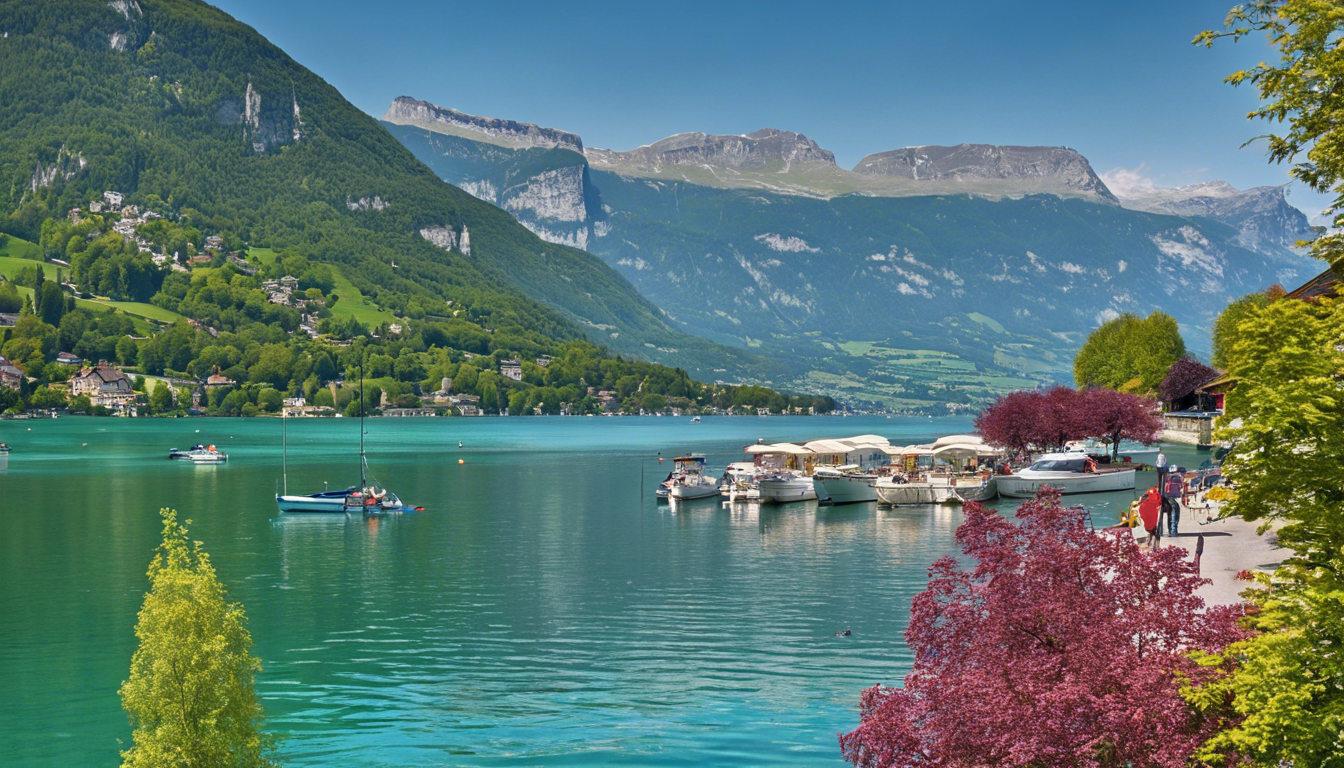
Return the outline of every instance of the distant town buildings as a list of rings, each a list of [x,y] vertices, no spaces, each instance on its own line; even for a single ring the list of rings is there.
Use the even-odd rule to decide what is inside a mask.
[[[0,356],[0,387],[18,390],[20,387],[24,377],[22,371],[4,357]]]
[[[86,395],[93,406],[100,406],[121,413],[128,413],[135,407],[137,395],[134,391],[131,383],[124,373],[104,361],[99,361],[98,365],[83,368],[70,382],[71,393],[75,396]]]
[[[522,381],[522,371],[520,362],[513,360],[504,360],[500,362],[500,373],[505,377],[517,381]]]

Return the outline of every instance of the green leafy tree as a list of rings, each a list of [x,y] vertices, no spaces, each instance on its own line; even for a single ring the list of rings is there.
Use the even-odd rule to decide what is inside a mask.
[[[162,414],[172,409],[173,405],[173,400],[171,391],[167,383],[161,380],[159,380],[149,396],[149,403],[152,414]]]
[[[32,408],[40,409],[64,408],[67,404],[67,397],[64,391],[44,386],[36,389],[29,400]]]
[[[1344,477],[1344,393],[1339,377],[1344,368],[1344,312],[1336,301],[1309,302],[1281,300],[1248,311],[1229,355],[1229,371],[1238,385],[1228,396],[1228,415],[1241,417],[1236,427],[1221,431],[1219,438],[1235,441],[1223,470],[1236,492],[1225,513],[1279,524],[1278,543],[1292,553],[1271,577],[1261,577],[1262,588],[1248,593],[1259,609],[1248,621],[1262,633],[1231,647],[1223,654],[1202,657],[1203,664],[1231,666],[1233,670],[1222,682],[1189,691],[1188,698],[1199,707],[1214,707],[1230,698],[1241,720],[1205,745],[1204,759],[1236,755],[1249,756],[1256,766],[1344,766],[1344,751],[1338,738],[1344,731],[1344,660],[1337,651],[1344,644]]]
[[[139,645],[132,659],[129,678],[120,687],[121,700],[133,726],[133,745],[122,753],[124,768],[184,768],[200,766],[227,766],[253,768],[276,765],[269,757],[273,741],[260,730],[263,714],[254,689],[254,678],[262,665],[250,652],[251,640],[242,606],[229,602],[201,543],[189,541],[187,525],[179,524],[176,511],[161,509],[164,537],[148,569],[149,586],[135,630]]]
[[[1155,390],[1172,365],[1186,353],[1176,320],[1163,312],[1155,312],[1145,318],[1126,313],[1103,324],[1092,332],[1075,358],[1074,371],[1077,387],[1103,387],[1132,393],[1145,394]]]
[[[19,313],[23,306],[23,298],[20,296],[16,287],[13,283],[6,281],[0,283],[0,313]]]
[[[1226,370],[1230,362],[1230,355],[1238,337],[1239,324],[1253,316],[1255,310],[1261,309],[1268,304],[1268,297],[1263,293],[1254,293],[1233,301],[1221,312],[1215,321],[1212,333],[1212,353],[1211,362],[1215,368]]]

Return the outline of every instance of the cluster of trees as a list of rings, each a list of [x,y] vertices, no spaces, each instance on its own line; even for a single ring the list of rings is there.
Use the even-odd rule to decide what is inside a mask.
[[[1101,387],[1134,393],[1147,394],[1155,391],[1173,364],[1185,355],[1185,346],[1175,319],[1163,312],[1154,312],[1145,318],[1126,313],[1103,324],[1091,333],[1074,360],[1074,378],[1078,387]]]
[[[334,279],[329,268],[293,254],[284,254],[251,277],[231,266],[169,274],[152,303],[198,320],[195,325],[183,320],[136,339],[134,322],[124,313],[79,307],[35,266],[32,279],[38,306],[25,309],[17,327],[0,334],[0,353],[19,364],[35,382],[7,397],[2,409],[61,407],[63,395],[51,386],[70,378],[70,367],[51,362],[58,352],[69,352],[89,361],[107,360],[139,374],[200,380],[218,371],[237,385],[209,389],[200,407],[211,415],[246,416],[278,412],[285,397],[302,396],[315,404],[353,413],[387,404],[413,408],[450,378],[450,394],[478,396],[486,413],[597,413],[603,409],[597,392],[613,392],[621,412],[713,408],[776,412],[829,412],[836,407],[831,397],[787,396],[765,387],[701,384],[682,370],[613,355],[585,341],[545,342],[507,331],[492,333],[457,317],[424,322],[405,319],[398,335],[385,325],[372,333],[354,320],[331,315],[337,298],[328,292]],[[308,311],[320,316],[319,330],[333,333],[334,339],[309,339],[293,332],[301,321],[300,309],[268,302],[261,280],[295,273]],[[176,413],[191,407],[190,394],[166,388],[162,395],[149,388],[152,413]],[[352,385],[329,390],[331,381],[357,381],[361,373],[372,384],[362,405]],[[522,360],[523,381],[514,381],[498,373],[501,361]],[[543,354],[554,358],[546,368],[533,362]]]
[[[1120,441],[1127,439],[1149,444],[1158,441],[1162,430],[1162,422],[1158,414],[1158,403],[1151,398],[1107,389],[1095,388],[1079,390],[1058,386],[1053,388],[1013,392],[1000,398],[982,411],[975,421],[975,427],[988,443],[1022,454],[1035,450],[1060,450],[1070,441],[1092,438],[1101,439],[1111,445],[1113,456],[1117,455]]]

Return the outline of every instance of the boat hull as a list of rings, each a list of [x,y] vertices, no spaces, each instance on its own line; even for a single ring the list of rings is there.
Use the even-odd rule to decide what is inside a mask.
[[[813,479],[809,477],[796,476],[785,478],[762,478],[759,482],[759,501],[763,504],[779,504],[818,499]]]
[[[290,513],[345,513],[346,496],[277,496],[276,500],[281,512]]]
[[[870,476],[857,475],[849,476],[823,476],[819,475],[814,478],[818,486],[818,496],[823,496],[833,504],[840,504],[872,502],[877,500],[877,492],[874,486],[877,478]]]
[[[944,484],[914,483],[879,484],[874,489],[881,504],[892,506],[919,506],[944,503],[952,500],[956,497],[951,486]]]
[[[1131,490],[1135,488],[1136,470],[1131,469],[1111,472],[1070,474],[1060,473],[1019,474],[996,477],[998,495],[1011,498],[1032,498],[1043,486],[1049,486],[1066,495]]]
[[[979,484],[966,484],[958,483],[954,488],[955,495],[963,501],[975,501],[980,502],[992,500],[998,496],[997,485],[998,477],[991,477]]]
[[[677,485],[670,488],[669,495],[671,499],[684,501],[718,496],[720,492],[718,484],[709,484]]]

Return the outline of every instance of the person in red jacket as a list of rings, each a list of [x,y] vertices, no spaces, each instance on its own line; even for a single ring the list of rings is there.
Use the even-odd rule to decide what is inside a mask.
[[[1139,506],[1140,523],[1149,536],[1144,543],[1151,549],[1155,549],[1159,546],[1161,533],[1160,524],[1162,505],[1161,495],[1157,487],[1147,489],[1141,499]]]

